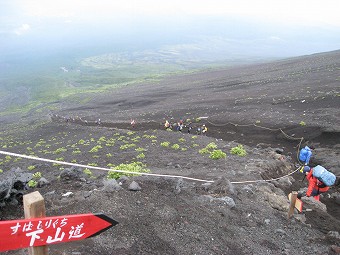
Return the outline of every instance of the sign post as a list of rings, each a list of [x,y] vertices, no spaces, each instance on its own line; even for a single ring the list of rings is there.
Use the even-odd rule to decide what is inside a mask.
[[[30,247],[30,255],[47,255],[48,250],[47,245],[75,241],[95,236],[119,223],[103,214],[91,214],[65,215],[61,216],[45,217],[45,206],[41,204],[41,199],[42,197],[39,192],[32,192],[29,197],[24,197],[25,204],[24,206],[26,219],[6,221],[0,221],[0,252],[4,251],[20,249]],[[33,217],[36,215],[41,215],[38,217]]]
[[[25,219],[38,218],[45,217],[46,213],[44,199],[41,194],[37,191],[30,193],[23,196],[23,200]],[[29,247],[29,254],[32,255],[48,255],[48,250],[47,246],[40,246],[38,247]]]
[[[0,252],[10,250],[48,245],[79,240],[95,236],[119,223],[103,214],[93,214],[89,214],[69,215],[49,217],[6,221],[0,221]]]
[[[290,217],[294,214],[294,210],[296,202],[298,192],[294,191],[291,193],[290,200],[290,206],[288,212],[287,218],[290,219]]]

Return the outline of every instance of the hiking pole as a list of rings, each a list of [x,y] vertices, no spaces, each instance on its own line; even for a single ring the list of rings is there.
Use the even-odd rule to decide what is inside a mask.
[[[299,170],[302,174],[303,172],[304,166],[301,166],[300,170]],[[306,176],[306,174],[304,174],[304,176],[302,180],[299,181],[302,182],[303,182]]]

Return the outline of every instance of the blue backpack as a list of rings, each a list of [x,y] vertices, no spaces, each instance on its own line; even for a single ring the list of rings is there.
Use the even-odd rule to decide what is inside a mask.
[[[313,168],[313,176],[317,178],[318,180],[323,182],[326,186],[330,186],[334,185],[336,180],[336,176],[332,173],[327,170],[323,167],[319,165],[317,165],[317,166]]]

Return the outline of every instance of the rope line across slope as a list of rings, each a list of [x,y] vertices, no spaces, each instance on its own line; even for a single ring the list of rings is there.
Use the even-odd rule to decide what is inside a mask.
[[[215,181],[211,180],[207,180],[177,175],[158,174],[148,173],[138,173],[129,171],[99,167],[80,164],[61,161],[54,160],[43,158],[36,157],[20,154],[4,151],[0,150],[0,154],[17,157],[46,162],[66,165],[84,168],[86,168],[104,171],[110,172],[108,171],[123,173],[140,175],[151,176],[160,177],[177,178],[189,180],[203,182],[212,183]],[[280,177],[271,179],[264,180],[260,180],[238,181],[231,181],[232,184],[244,184],[262,182],[268,182],[278,180],[289,176],[293,174],[298,171],[300,167],[299,168],[290,173]]]

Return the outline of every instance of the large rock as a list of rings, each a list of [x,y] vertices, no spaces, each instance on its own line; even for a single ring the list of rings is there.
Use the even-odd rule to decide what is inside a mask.
[[[104,188],[103,186],[103,191],[110,192],[121,190],[122,188],[119,184],[115,179],[105,179],[107,180],[103,180]]]
[[[129,185],[128,189],[132,191],[140,191],[141,189],[140,185],[135,181],[131,181],[133,182]]]
[[[220,177],[220,178],[210,185],[207,185],[205,188],[209,193],[214,194],[230,195],[234,195],[236,192],[233,184],[224,176]]]
[[[80,180],[84,178],[86,178],[86,174],[84,174],[81,168],[77,168],[72,166],[71,168],[67,168],[63,170],[62,171],[60,174],[60,179],[63,181],[76,180]]]
[[[11,179],[8,179],[0,181],[0,201],[1,201],[9,197],[10,195],[13,184],[13,181]]]
[[[283,212],[287,212],[289,208],[289,204],[288,200],[286,196],[277,195],[274,193],[272,194],[267,194],[267,200],[270,206],[273,208]]]
[[[280,211],[288,211],[289,206],[289,202],[287,197],[281,189],[276,188],[273,184],[269,183],[259,183],[257,189],[257,194],[259,197],[262,196],[264,200],[268,202],[271,207]]]
[[[304,202],[304,208],[307,209],[311,209],[316,211],[320,211],[327,212],[327,208],[326,205],[321,202],[316,200],[312,197],[307,197],[305,196],[300,199]]]
[[[9,171],[6,171],[2,173],[2,179],[0,182],[0,201],[1,205],[6,205],[5,201],[10,204],[17,204],[17,197],[21,197],[28,181],[29,181],[33,178],[33,174],[24,172],[19,168],[13,168]]]

